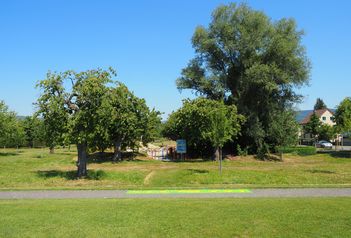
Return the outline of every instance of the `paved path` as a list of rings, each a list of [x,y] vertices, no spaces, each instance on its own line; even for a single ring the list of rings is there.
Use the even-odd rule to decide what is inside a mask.
[[[229,198],[227,197],[234,198],[250,197],[259,198],[282,197],[351,197],[351,188],[300,188],[296,189],[237,189],[242,191],[232,192],[225,192],[205,190],[210,192],[205,194],[203,189],[200,193],[196,193],[197,190],[190,190],[195,192],[193,193],[181,193],[186,190],[178,190],[178,192],[162,193],[166,191],[175,191],[173,190],[159,190],[154,193],[140,193],[136,190],[131,191],[123,190],[82,190],[38,191],[0,191],[0,199],[67,199],[90,198]]]

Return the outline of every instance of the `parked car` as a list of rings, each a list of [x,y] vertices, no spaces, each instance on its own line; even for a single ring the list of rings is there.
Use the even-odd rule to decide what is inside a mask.
[[[331,149],[333,145],[328,141],[322,140],[316,143],[316,147],[322,148],[326,148]]]

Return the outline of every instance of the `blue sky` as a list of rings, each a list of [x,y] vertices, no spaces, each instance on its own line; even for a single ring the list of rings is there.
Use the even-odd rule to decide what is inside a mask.
[[[117,69],[118,75],[116,79],[125,83],[137,96],[145,98],[149,106],[157,109],[167,114],[180,107],[182,98],[193,97],[189,91],[180,92],[176,89],[175,80],[180,75],[180,71],[194,55],[190,40],[196,26],[209,24],[211,13],[215,7],[230,1],[181,0],[173,1],[114,1],[100,0],[92,1],[86,0],[18,1],[2,1],[0,8],[0,98],[20,115],[30,115],[34,110],[33,104],[40,93],[34,86],[38,80],[44,79],[48,70],[63,71],[68,69],[81,70],[111,66]],[[318,0],[254,0],[246,2],[255,9],[262,10],[274,20],[286,17],[295,18],[300,29],[304,29],[306,33],[303,41],[312,64],[310,87],[297,90],[306,97],[299,109],[312,109],[317,97],[321,97],[329,107],[333,108],[345,97],[351,94],[350,78],[351,72],[351,13],[351,1],[345,0],[326,1]]]

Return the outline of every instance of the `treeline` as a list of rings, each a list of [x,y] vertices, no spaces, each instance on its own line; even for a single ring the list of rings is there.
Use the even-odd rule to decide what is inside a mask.
[[[40,147],[45,146],[44,130],[44,126],[43,121],[38,118],[29,116],[27,117],[20,117],[14,112],[9,110],[8,106],[2,101],[0,101],[0,147],[10,147],[14,148],[19,147]]]

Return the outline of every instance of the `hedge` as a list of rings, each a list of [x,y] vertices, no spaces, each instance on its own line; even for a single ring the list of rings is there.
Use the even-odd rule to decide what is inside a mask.
[[[303,156],[304,155],[312,155],[316,154],[316,148],[312,146],[301,146],[299,147],[281,147],[277,150],[280,152],[286,153],[290,153],[299,155]]]

